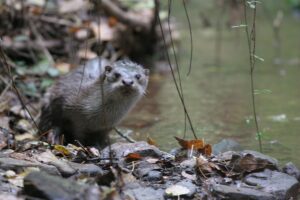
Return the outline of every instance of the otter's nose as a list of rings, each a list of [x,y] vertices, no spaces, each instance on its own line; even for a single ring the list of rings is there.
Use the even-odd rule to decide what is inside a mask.
[[[134,82],[132,80],[128,79],[123,79],[122,82],[125,86],[132,86]]]

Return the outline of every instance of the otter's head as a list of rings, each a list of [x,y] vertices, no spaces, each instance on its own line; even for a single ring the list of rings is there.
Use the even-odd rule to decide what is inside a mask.
[[[140,96],[144,95],[147,87],[148,82],[149,70],[144,68],[140,65],[128,60],[121,60],[123,61],[118,61],[114,63],[111,65],[106,65],[105,68],[105,85],[109,85],[109,89],[111,92],[112,90],[114,95],[117,95],[122,97],[129,96]]]

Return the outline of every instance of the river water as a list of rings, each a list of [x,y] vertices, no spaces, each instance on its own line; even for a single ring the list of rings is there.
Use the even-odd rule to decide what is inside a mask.
[[[244,28],[233,29],[224,26],[222,30],[221,61],[220,67],[215,67],[215,50],[216,32],[214,27],[203,29],[199,15],[200,10],[206,10],[207,15],[217,13],[212,5],[208,5],[202,1],[190,1],[188,7],[193,29],[193,41],[194,49],[192,71],[191,76],[186,76],[188,69],[190,53],[189,41],[190,37],[183,8],[180,3],[176,3],[172,9],[178,22],[178,29],[181,34],[180,50],[178,54],[185,99],[197,136],[204,139],[208,143],[214,144],[225,138],[237,141],[246,149],[259,150],[253,117],[250,88],[249,57]],[[257,56],[262,57],[264,61],[257,60],[255,75],[256,102],[259,127],[262,133],[263,147],[263,152],[277,158],[282,164],[291,161],[300,167],[300,62],[300,20],[294,19],[288,9],[284,10],[284,16],[282,26],[279,33],[281,40],[281,64],[274,65],[274,58],[277,50],[274,43],[272,24],[263,13],[262,10],[258,9],[257,28]],[[185,127],[183,110],[171,76],[167,75],[153,74],[151,78],[148,93],[125,121],[123,125],[135,130],[135,138],[143,141],[148,135],[156,141],[161,149],[167,150],[179,146],[173,136],[183,137]],[[193,138],[189,128],[186,133],[189,138]],[[211,22],[215,23],[216,18],[212,17]]]

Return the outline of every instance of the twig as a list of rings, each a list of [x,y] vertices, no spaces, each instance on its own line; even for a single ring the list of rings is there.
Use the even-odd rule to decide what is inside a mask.
[[[116,128],[113,129],[116,131],[117,135],[118,134],[129,142],[131,143],[135,143],[136,141],[130,137],[125,135],[120,131]]]
[[[189,68],[187,75],[189,75],[191,71],[192,67],[193,50],[193,42],[192,31],[190,19],[188,13],[186,6],[185,0],[182,0],[186,16],[188,23],[189,28],[190,40],[190,53]]]
[[[1,92],[0,96],[0,100],[2,100],[3,97],[6,93],[11,87],[12,86],[11,83],[7,84],[8,83],[5,83],[6,85],[5,89]]]
[[[49,64],[53,66],[55,64],[54,60],[52,56],[46,47],[45,47],[43,38],[42,37],[38,31],[37,30],[35,26],[32,22],[33,21],[29,21],[29,25],[32,32],[35,36],[37,40],[37,44],[41,47],[41,51],[42,50],[44,54],[47,58],[49,62]]]
[[[175,63],[176,67],[177,73],[179,84],[180,92],[184,103],[184,95],[182,85],[181,77],[179,68],[178,59],[176,54],[175,47],[172,35],[172,33],[170,25],[170,20],[171,12],[172,0],[168,0],[168,28],[170,36],[172,49],[174,56]],[[183,138],[187,137],[186,136],[187,122],[187,117],[185,111],[184,113],[184,134]]]
[[[18,89],[16,85],[13,77],[12,74],[10,66],[7,61],[6,58],[5,54],[1,45],[0,46],[0,60],[2,64],[6,69],[8,75],[10,79],[13,90],[14,89],[17,96],[21,104],[23,109],[27,112],[30,118],[33,122],[38,131],[40,132],[37,124],[34,119],[32,115],[26,106],[22,98],[21,94]]]
[[[253,112],[256,130],[256,134],[259,142],[259,148],[261,153],[262,151],[262,145],[261,134],[259,128],[257,117],[256,107],[255,100],[254,81],[255,58],[254,55],[255,55],[256,45],[256,1],[253,1],[254,8],[253,9],[253,18],[251,32],[250,34],[248,26],[245,26],[245,29],[247,37],[249,56],[250,68],[251,88],[251,92],[252,102]],[[247,16],[247,0],[244,0],[244,12],[245,24],[248,25]]]
[[[73,142],[76,142],[83,150],[89,157],[93,157],[93,153],[87,148],[82,145],[80,141],[76,140]]]
[[[189,123],[191,130],[195,139],[197,139],[197,137],[194,129],[192,123],[191,119],[187,110],[186,106],[179,88],[179,86],[176,79],[174,70],[171,65],[171,61],[170,56],[168,51],[165,37],[162,25],[160,18],[159,16],[158,19],[159,25],[163,40],[165,54],[166,54],[169,66],[172,76],[176,89],[182,105],[185,113],[186,113],[187,119]],[[157,15],[159,14],[157,13],[156,13]]]

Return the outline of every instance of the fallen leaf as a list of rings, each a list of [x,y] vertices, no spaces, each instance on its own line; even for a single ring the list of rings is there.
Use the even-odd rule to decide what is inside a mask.
[[[253,155],[249,154],[246,154],[245,156],[240,159],[239,163],[239,167],[245,171],[247,172],[251,172],[256,170],[265,169],[268,164],[268,162],[264,160],[260,159],[256,159]]]
[[[58,63],[56,63],[55,66],[58,70],[60,73],[65,74],[69,72],[71,68],[71,64],[70,63],[60,62]]]
[[[62,154],[66,156],[70,155],[70,151],[68,149],[61,145],[54,145],[54,149]]]
[[[157,143],[149,136],[147,136],[147,143],[151,145],[157,146]]]
[[[112,41],[114,36],[114,28],[110,27],[107,23],[104,22],[100,24],[100,25],[96,23],[91,23],[91,27],[95,36],[97,37],[95,38],[100,38],[102,42],[103,41]]]
[[[204,149],[204,154],[207,156],[211,156],[212,152],[212,146],[209,144],[205,144]]]
[[[126,159],[125,157],[126,161],[131,161],[138,160],[142,159],[142,156],[140,154],[136,153],[129,153],[126,157]]]
[[[89,60],[90,59],[96,58],[97,56],[98,55],[94,52],[88,49],[81,49],[83,50],[79,50],[77,54],[79,58],[85,59]]]
[[[154,158],[150,158],[146,159],[147,162],[153,164],[157,163],[159,160],[160,159]]]
[[[200,175],[206,178],[208,176],[213,172],[213,169],[210,163],[207,159],[202,156],[198,156],[200,157],[196,158],[196,166],[198,170],[200,173]]]
[[[22,141],[27,139],[31,140],[34,139],[34,135],[31,133],[23,133],[25,134],[21,134],[15,135],[15,140],[18,141]]]
[[[93,156],[98,157],[100,156],[100,153],[98,149],[93,147],[90,147],[89,150],[93,155]]]
[[[31,6],[30,8],[30,12],[34,15],[39,15],[43,14],[43,8],[41,7],[35,6]]]
[[[204,143],[203,139],[187,140],[182,139],[177,137],[174,138],[177,140],[181,147],[185,149],[189,149],[200,150],[204,148]]]
[[[170,196],[176,196],[185,195],[191,192],[190,191],[187,187],[186,187],[179,185],[173,185],[169,187],[165,190],[165,193]]]
[[[117,25],[118,21],[115,17],[109,17],[108,21],[108,25],[111,27],[113,27]]]

